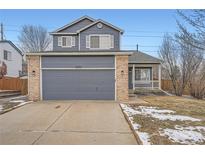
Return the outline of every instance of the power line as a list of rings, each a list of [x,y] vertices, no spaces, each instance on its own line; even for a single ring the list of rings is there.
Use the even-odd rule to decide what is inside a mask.
[[[137,30],[127,30],[124,32],[128,33],[131,32],[144,33],[173,33],[173,34],[177,32],[162,31],[151,31]]]
[[[163,36],[151,35],[143,35],[145,36],[141,35],[122,35],[122,37],[150,37],[159,38],[163,38]]]

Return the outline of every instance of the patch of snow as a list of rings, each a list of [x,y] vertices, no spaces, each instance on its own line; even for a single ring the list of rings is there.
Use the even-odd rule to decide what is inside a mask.
[[[9,102],[14,103],[24,103],[26,101],[24,100],[12,100]]]
[[[193,131],[199,128],[201,128],[201,126],[191,127],[192,126],[187,127],[175,126],[175,129],[171,129],[167,128],[159,131],[160,135],[163,136],[168,136],[169,139],[175,142],[178,142],[184,144],[194,144],[201,143],[205,142],[205,137],[201,132]],[[204,130],[204,127],[203,128]]]
[[[150,145],[151,144],[150,141],[150,135],[148,133],[144,132],[142,132],[136,131],[136,132],[138,135],[144,146],[145,145]]]
[[[132,115],[140,114],[140,112],[134,109],[128,105],[122,104],[120,104],[120,105],[125,113],[129,116],[134,116]]]
[[[178,121],[176,120],[183,121],[202,121],[200,119],[194,118],[187,116],[179,115],[165,114],[158,114],[152,113],[154,114],[147,114],[154,118],[156,118],[163,121],[165,120]]]
[[[30,103],[32,101],[27,101],[29,102],[23,102],[17,105],[16,107],[17,107]]]
[[[3,109],[2,105],[0,105],[0,111],[4,110]]]
[[[135,109],[140,109],[141,111],[141,112],[149,114],[156,113],[174,113],[176,112],[172,110],[160,109],[159,109],[156,107],[141,106],[140,106]]]
[[[171,110],[160,109],[156,107],[141,106],[133,108],[128,105],[122,104],[121,105],[122,109],[123,107],[124,112],[125,112],[130,116],[136,115],[137,114],[146,116],[150,116],[154,118],[156,118],[163,121],[165,120],[178,121],[176,120],[183,121],[202,121],[199,119],[187,116],[181,115],[174,115],[175,111]]]
[[[196,131],[205,132],[205,127],[203,126],[189,126],[185,127],[178,125],[177,126],[176,124],[175,129],[180,130],[190,130],[194,131],[195,130]]]

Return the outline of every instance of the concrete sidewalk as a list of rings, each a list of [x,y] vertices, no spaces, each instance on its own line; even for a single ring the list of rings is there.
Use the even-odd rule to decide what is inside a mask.
[[[0,115],[0,144],[137,144],[136,140],[128,124],[125,119],[121,110],[118,103],[110,101],[51,101],[47,102],[43,102],[28,104],[24,106],[7,113]]]

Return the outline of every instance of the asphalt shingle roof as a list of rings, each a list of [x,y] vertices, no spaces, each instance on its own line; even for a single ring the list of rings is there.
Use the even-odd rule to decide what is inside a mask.
[[[129,63],[134,63],[147,64],[145,63],[150,64],[158,64],[162,61],[159,59],[154,57],[139,51],[137,52],[138,51],[134,52],[133,53],[130,57],[129,55]]]

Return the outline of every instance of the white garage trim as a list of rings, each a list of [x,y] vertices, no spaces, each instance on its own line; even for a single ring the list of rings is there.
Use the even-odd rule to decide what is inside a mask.
[[[115,61],[115,101],[117,101],[117,86],[116,81],[117,83],[116,70],[116,55],[114,59]]]
[[[50,67],[52,68],[47,67],[41,68],[43,67],[42,62],[43,62],[43,58],[44,57],[40,56],[40,100],[43,100],[44,97],[43,94],[44,96],[43,91],[43,73],[44,69],[45,71],[52,70],[50,71],[54,70],[58,71],[59,69],[59,71],[66,70],[70,71],[74,70],[72,71],[83,70],[81,71],[86,70],[84,71],[89,70],[87,71],[91,70],[94,71],[103,70],[101,71],[106,70],[111,70],[115,71],[114,74],[115,75],[114,80],[115,78],[114,83],[115,81],[114,85],[115,83],[114,88],[115,88],[114,93],[115,93],[114,96],[114,100],[117,100],[116,87],[116,56],[113,57],[115,62],[114,61],[114,66],[112,67],[97,67],[85,68],[81,67],[83,68],[68,67],[62,68],[64,67],[55,68],[57,67]]]
[[[116,68],[41,68],[41,70],[113,70]]]
[[[41,61],[42,59],[40,55],[40,99],[41,101],[43,97],[42,90],[42,71],[41,66],[42,68],[41,64],[42,62]]]

